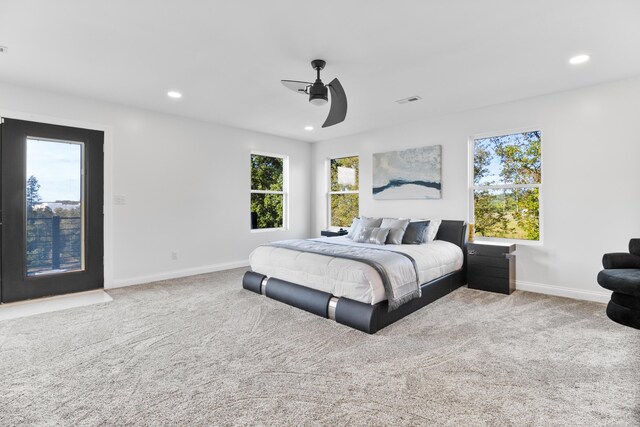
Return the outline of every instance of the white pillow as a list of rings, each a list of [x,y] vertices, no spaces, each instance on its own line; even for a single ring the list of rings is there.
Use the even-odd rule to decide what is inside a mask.
[[[354,218],[351,226],[347,235],[347,238],[353,239],[356,233],[360,220],[360,218],[356,218],[358,217]]]
[[[426,236],[425,243],[428,243],[434,240],[436,236],[442,221],[441,219],[431,219],[426,231],[425,236]]]

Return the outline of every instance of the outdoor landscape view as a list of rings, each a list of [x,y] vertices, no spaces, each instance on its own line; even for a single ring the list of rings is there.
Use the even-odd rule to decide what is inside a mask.
[[[82,144],[33,139],[27,139],[26,209],[26,267],[28,276],[81,270],[83,265],[82,193]]]
[[[252,229],[282,228],[284,226],[283,217],[284,195],[283,187],[284,177],[284,158],[252,154],[251,157],[251,225]]]
[[[539,203],[539,187],[541,183],[541,131],[534,131],[474,140],[474,223],[476,236],[530,240],[540,240]]]
[[[359,215],[359,156],[330,159],[330,212],[331,218],[330,225],[334,227],[347,227],[351,226],[353,219]]]

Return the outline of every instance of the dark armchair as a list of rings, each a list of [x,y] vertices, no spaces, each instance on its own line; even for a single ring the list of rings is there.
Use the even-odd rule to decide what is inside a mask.
[[[613,291],[606,313],[611,320],[626,326],[640,329],[640,239],[631,239],[629,245],[629,253],[608,253],[603,256],[603,264],[604,270],[600,271],[597,278],[599,284],[606,289]]]

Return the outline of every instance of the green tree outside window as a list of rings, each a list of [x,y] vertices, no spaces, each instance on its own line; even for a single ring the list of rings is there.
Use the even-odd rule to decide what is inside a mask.
[[[59,225],[58,231],[60,269],[67,270],[77,270],[81,268],[82,251],[82,209],[80,201],[62,200],[54,201],[67,206],[59,207],[54,210],[47,206],[38,206],[42,201],[39,191],[41,187],[36,176],[31,175],[26,182],[26,257],[27,275],[39,274],[52,270],[52,220],[57,216]]]
[[[473,140],[474,159],[473,166],[473,213],[476,236],[484,237],[518,239],[536,241],[540,239],[540,211],[539,200],[542,181],[541,168],[541,131],[534,131]]]
[[[329,204],[330,226],[335,227],[349,227],[354,219],[359,213],[359,156],[351,156],[353,157],[335,158],[330,160],[330,181]]]
[[[279,157],[251,154],[251,220],[253,229],[257,229],[280,228],[284,227],[284,207],[285,203],[284,180],[284,174],[285,158]]]

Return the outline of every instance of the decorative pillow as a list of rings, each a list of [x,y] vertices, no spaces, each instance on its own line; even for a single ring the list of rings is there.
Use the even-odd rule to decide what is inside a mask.
[[[426,236],[425,244],[434,240],[436,236],[442,220],[438,219],[435,220],[431,219],[429,225],[427,229]]]
[[[359,230],[362,228],[367,227],[373,228],[380,227],[382,220],[381,218],[377,218],[367,217],[362,216],[359,220],[358,224],[355,229],[352,239],[353,239],[359,234]]]
[[[381,223],[380,228],[389,228],[389,231],[386,242],[388,244],[401,244],[406,230],[409,223],[409,219],[400,219],[384,218]]]
[[[358,233],[354,238],[354,242],[363,243],[367,243],[380,245],[384,245],[386,240],[389,233],[389,228],[365,227],[361,227]]]
[[[353,239],[354,237],[360,221],[360,218],[356,218],[358,217],[354,218],[351,226],[347,235],[348,238]]]
[[[421,244],[426,242],[426,233],[428,226],[430,222],[428,219],[424,221],[418,221],[409,223],[405,232],[402,240],[402,244]]]
[[[382,220],[382,218],[369,217],[362,216],[361,218],[360,216],[360,225],[363,227],[370,227],[374,228],[376,227],[380,227]]]

